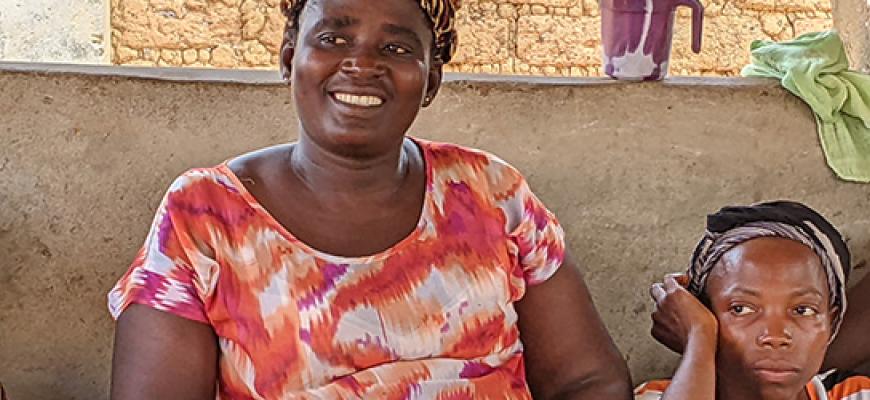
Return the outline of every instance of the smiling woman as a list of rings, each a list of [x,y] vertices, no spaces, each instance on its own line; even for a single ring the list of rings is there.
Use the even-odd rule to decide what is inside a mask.
[[[429,105],[439,91],[443,64],[453,55],[455,0],[313,0],[284,3],[288,21],[281,53],[282,73],[292,92],[301,127],[298,141],[241,155],[215,167],[193,169],[174,181],[160,206],[144,247],[109,295],[110,310],[117,321],[111,394],[114,399],[245,399],[374,398],[467,399],[581,398],[628,399],[631,395],[627,369],[600,319],[577,268],[566,255],[563,230],[517,170],[493,155],[477,150],[405,136],[420,109]]]

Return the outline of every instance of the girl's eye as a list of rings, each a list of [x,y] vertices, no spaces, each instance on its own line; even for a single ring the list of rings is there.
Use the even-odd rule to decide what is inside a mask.
[[[743,316],[748,315],[755,312],[755,310],[754,310],[748,306],[744,305],[734,305],[730,307],[731,314],[732,313],[738,316]]]
[[[411,52],[407,49],[399,45],[394,44],[390,44],[385,47],[385,48],[388,52],[402,55],[410,53]]]
[[[797,306],[794,311],[797,315],[804,316],[813,316],[817,314],[817,311],[811,307],[807,306]]]

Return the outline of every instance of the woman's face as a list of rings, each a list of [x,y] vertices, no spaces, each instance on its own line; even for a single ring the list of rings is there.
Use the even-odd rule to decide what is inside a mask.
[[[767,399],[792,400],[799,397],[804,387],[821,366],[831,333],[832,311],[829,302],[829,290],[823,268],[817,255],[809,248],[797,242],[780,238],[759,238],[745,242],[726,253],[711,273],[706,291],[712,309],[719,322],[719,345],[717,355],[717,374],[722,382],[738,383]]]
[[[434,96],[440,84],[441,64],[432,59],[433,37],[430,23],[417,2],[409,0],[309,0],[301,15],[295,44],[290,43],[282,54],[282,63],[290,63],[292,89],[297,112],[305,134],[321,147],[331,147],[360,154],[378,154],[399,144],[415,118],[426,95]]]

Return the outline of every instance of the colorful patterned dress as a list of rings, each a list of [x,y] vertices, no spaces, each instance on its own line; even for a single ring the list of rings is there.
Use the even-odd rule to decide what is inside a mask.
[[[226,165],[189,171],[174,181],[157,212],[147,240],[129,270],[109,293],[109,309],[115,319],[133,302],[211,325],[218,336],[220,349],[218,399],[526,399],[530,397],[524,374],[523,350],[513,303],[522,298],[528,286],[543,282],[555,273],[564,258],[564,234],[553,214],[532,193],[523,177],[504,161],[481,151],[415,139],[423,153],[427,170],[424,203],[418,226],[410,235],[384,252],[364,257],[339,257],[313,249],[293,236],[258,203]]]

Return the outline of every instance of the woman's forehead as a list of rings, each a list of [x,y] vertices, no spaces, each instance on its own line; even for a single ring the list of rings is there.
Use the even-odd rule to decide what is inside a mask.
[[[818,255],[805,245],[788,239],[778,238],[757,238],[740,244],[725,253],[711,272],[708,284],[712,290],[707,293],[729,289],[742,288],[762,293],[799,293],[813,290],[827,298],[828,292],[827,278]]]
[[[456,12],[461,5],[461,0],[281,0],[281,7],[288,20],[288,27],[297,33],[313,25],[303,26],[306,18],[313,9],[321,10],[335,8],[342,10],[347,14],[354,14],[358,16],[366,15],[367,21],[383,19],[388,16],[393,16],[396,21],[393,25],[402,26],[416,32],[416,36],[424,41],[432,40],[432,47],[439,59],[445,63],[450,61],[455,53],[458,35],[455,28]],[[351,9],[356,6],[356,10]],[[421,28],[421,24],[426,28]]]
[[[410,0],[308,0],[300,15],[303,24],[308,20],[310,26],[325,19],[344,27],[364,23],[387,26],[401,27],[410,30],[428,34],[432,29],[431,25],[424,12],[417,2]]]

